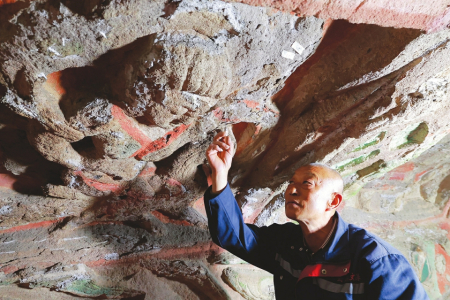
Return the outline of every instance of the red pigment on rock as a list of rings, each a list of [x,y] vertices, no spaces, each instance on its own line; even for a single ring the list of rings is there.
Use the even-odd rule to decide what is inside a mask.
[[[213,115],[222,122],[232,123],[236,123],[240,122],[240,120],[236,118],[231,119],[229,118],[225,118],[224,116],[224,112],[220,109],[222,108],[216,108],[216,109],[212,111]]]
[[[276,111],[268,108],[266,106],[265,108],[264,106],[263,111],[267,113],[267,112],[271,112],[276,115],[279,115],[279,112]]]
[[[64,219],[64,217],[54,220],[44,221],[35,223],[31,223],[10,228],[2,230],[0,230],[0,234],[9,233],[20,231],[33,229],[43,227],[47,227],[60,221]]]
[[[308,0],[299,1],[285,0],[278,1],[266,0],[240,0],[239,2],[254,6],[267,7],[272,7],[280,11],[292,13],[300,17],[309,16],[315,16],[322,19],[346,19],[354,23],[376,24],[386,27],[402,27],[426,30],[437,30],[445,27],[447,4],[446,0],[437,0],[433,2],[433,5],[425,6],[421,0],[399,0],[394,2],[390,2],[386,0],[352,1],[348,0],[340,1]]]
[[[223,251],[217,246],[211,242],[196,245],[191,247],[179,248],[180,247],[172,248],[167,248],[161,249],[162,251],[156,253],[152,253],[138,254],[131,257],[122,258],[117,260],[109,260],[101,259],[96,261],[84,262],[85,265],[92,268],[97,267],[135,263],[140,261],[152,259],[184,258],[192,258],[190,259],[205,257],[205,252],[213,251],[217,253],[222,253]],[[80,262],[78,261],[72,263],[77,264]]]
[[[419,181],[422,177],[424,175],[431,170],[431,168],[426,170],[425,170],[416,174],[414,178],[414,182],[415,182]]]
[[[249,125],[249,123],[245,122],[239,122],[241,123],[233,124],[232,126],[232,130],[235,137],[237,143],[239,143],[239,142],[242,137],[244,132],[247,128]]]
[[[441,215],[441,217],[447,219],[449,218],[450,206],[450,200],[447,200],[447,203],[443,209],[443,211]]]
[[[122,110],[121,108],[115,105],[113,105],[111,109],[111,113],[113,116],[119,123],[122,129],[126,132],[135,140],[143,146],[144,146],[152,142],[138,127],[137,125],[132,118],[128,117]]]
[[[0,268],[0,272],[3,272],[5,275],[10,274],[15,272],[20,269],[16,266],[11,265],[9,266],[5,266],[7,267]],[[1,6],[1,2],[0,4]]]
[[[202,197],[195,201],[192,207],[198,212],[205,217],[207,217],[204,202],[204,198]]]
[[[182,186],[182,184],[178,181],[172,178],[170,178],[166,181],[169,185],[176,186],[177,186],[181,188]]]
[[[48,84],[48,86],[54,90],[60,95],[62,95],[66,93],[66,91],[64,87],[63,87],[61,83],[62,73],[61,71],[57,71],[59,72],[55,72],[48,75],[47,78],[46,84]]]
[[[244,150],[251,144],[252,144],[253,140],[253,138],[248,138],[250,139],[247,139],[245,143],[242,143],[237,147],[235,155],[237,156],[238,155]]]
[[[388,190],[392,190],[396,188],[396,186],[387,184],[386,184],[382,186],[381,185],[381,189],[385,191]]]
[[[433,16],[428,14],[411,11],[406,11],[403,9],[399,10],[393,9],[389,9],[378,6],[364,6],[356,13],[348,18],[349,22],[357,23],[378,24],[387,27],[399,27],[415,29],[428,30],[435,29],[432,24],[435,24],[435,20],[438,20],[442,18],[442,14]],[[411,1],[409,0],[405,0],[404,8],[413,6],[406,1]]]
[[[162,137],[152,142],[150,142],[145,145],[139,150],[132,155],[138,159],[141,159],[147,155],[151,153],[162,149],[168,146],[180,136],[186,129],[190,127],[190,125],[191,124],[187,125],[182,124],[174,129],[174,130],[168,132]]]
[[[325,20],[323,25],[323,29],[322,36],[322,38],[327,31],[333,22],[333,19],[329,18],[330,19]]]
[[[154,176],[156,171],[156,167],[146,167],[139,173],[138,177],[149,177]]]
[[[390,172],[390,175],[389,180],[392,180],[403,181],[405,177],[405,174],[404,173]]]
[[[444,221],[446,222],[442,222],[439,227],[444,230],[447,231],[448,235],[447,233],[447,238],[450,239],[450,221]]]
[[[179,247],[166,249],[153,255],[152,257],[158,259],[181,258],[194,258],[205,257],[205,252],[214,251],[216,252],[219,251],[219,247],[211,242],[207,242],[190,247],[180,248]]]
[[[450,9],[447,9],[447,12],[443,13],[443,15],[442,16],[435,19],[433,23],[429,28],[428,31],[430,32],[434,32],[440,30],[446,26],[449,27],[450,21]]]
[[[17,0],[0,0],[0,6],[7,4],[11,4],[17,2]]]
[[[1,187],[5,187],[11,189],[13,189],[14,182],[15,184],[17,180],[14,176],[7,174],[0,174],[0,185]]]
[[[251,144],[253,143],[254,139],[259,133],[261,129],[261,125],[257,125],[251,133],[251,135],[250,136],[250,132],[245,132],[249,130],[250,130],[249,126],[253,124],[244,122],[240,122],[240,123],[235,124],[234,123],[232,128],[234,136],[235,136],[237,144],[236,152],[235,155],[238,155],[244,150]]]
[[[119,184],[112,184],[102,183],[86,177],[83,173],[82,171],[75,171],[74,174],[79,176],[83,179],[84,183],[91,187],[92,187],[100,191],[110,191],[116,193],[120,193],[123,189],[124,187]]]
[[[178,193],[170,195],[173,196],[177,196],[184,193],[185,189],[183,185],[179,182],[176,180],[172,178],[170,178],[165,181],[168,185],[169,185],[178,187],[180,190]]]
[[[408,162],[394,169],[393,168],[393,172],[402,173],[406,173],[414,170],[415,166],[413,162]]]
[[[445,275],[450,273],[450,257],[445,250],[440,244],[435,244],[435,253],[436,257],[439,254],[443,255],[445,259],[445,263],[446,269],[445,271],[442,275],[438,272],[436,272],[439,290],[440,290],[441,294],[444,294],[446,290],[446,286],[450,283],[447,279]]]
[[[262,127],[260,124],[256,126],[256,130],[255,131],[254,136],[257,136],[260,132]]]
[[[115,264],[124,263],[124,261],[120,260],[110,260],[100,259],[100,260],[88,262],[85,263],[86,266],[91,267],[105,266]],[[73,264],[80,263],[78,262],[73,262]]]
[[[245,103],[247,107],[252,108],[256,108],[260,105],[257,101],[249,100],[243,100],[241,101]]]
[[[185,220],[176,220],[172,219],[158,211],[153,211],[152,214],[156,217],[162,222],[166,224],[169,223],[184,226],[192,226],[192,224],[191,224]]]
[[[212,111],[213,115],[218,119],[222,120],[223,116],[223,112],[220,108],[216,108],[216,109]]]

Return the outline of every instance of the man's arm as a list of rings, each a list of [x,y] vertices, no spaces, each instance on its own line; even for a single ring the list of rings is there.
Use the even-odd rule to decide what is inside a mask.
[[[404,256],[399,254],[391,254],[380,258],[371,263],[371,274],[368,288],[366,292],[369,297],[368,299],[378,299],[419,300],[424,300],[429,299],[422,285],[411,266]]]
[[[233,151],[233,144],[230,138],[223,132],[221,132],[214,137],[214,141],[208,148],[206,153],[209,164],[212,170],[212,185],[205,193],[204,199],[208,220],[209,228],[213,241],[223,248],[246,261],[270,272],[272,272],[275,255],[272,249],[276,243],[275,238],[278,236],[273,232],[277,231],[278,226],[264,227],[260,228],[254,225],[245,224],[239,207],[227,183],[228,172],[231,166]]]
[[[280,225],[274,225],[267,227],[258,227],[254,225],[244,223],[243,217],[239,207],[228,184],[223,191],[218,195],[211,195],[211,186],[206,192],[204,197],[206,213],[207,213],[209,230],[213,241],[218,245],[244,260],[252,264],[269,272],[273,273],[275,258],[275,252],[274,248],[278,241],[280,233],[278,229]]]

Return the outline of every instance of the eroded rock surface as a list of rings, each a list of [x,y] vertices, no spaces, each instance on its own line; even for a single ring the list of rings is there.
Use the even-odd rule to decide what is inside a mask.
[[[346,183],[345,202],[340,209],[345,219],[373,231],[400,249],[413,265],[432,299],[446,298],[450,292],[450,258],[448,209],[450,192],[448,152],[450,127],[450,32],[447,28],[445,1],[402,9],[402,18],[393,18],[403,2],[382,10],[383,4],[364,0],[355,8],[346,8],[346,3],[316,6],[306,0],[289,7],[284,1],[266,8],[219,1],[41,1],[0,1],[0,293],[12,299],[35,297],[134,299],[273,299],[272,277],[213,245],[208,233],[202,196],[211,179],[204,152],[218,130],[227,130],[236,143],[235,157],[229,180],[247,221],[261,225],[285,222],[283,191],[295,169],[308,162],[324,162],[340,171]],[[354,23],[322,19],[345,18]],[[367,12],[372,10],[379,12],[376,18]],[[410,18],[420,12],[424,18]]]
[[[239,0],[239,2],[257,6],[264,6],[276,8],[282,11],[291,12],[299,16],[312,15],[325,19],[345,19],[355,23],[360,23],[375,24],[388,27],[403,27],[419,29],[429,31],[438,31],[448,27],[450,20],[450,12],[447,0],[430,0],[425,6],[421,0],[402,0],[393,2],[384,0],[355,0],[332,1],[318,0],[282,1],[252,0]]]

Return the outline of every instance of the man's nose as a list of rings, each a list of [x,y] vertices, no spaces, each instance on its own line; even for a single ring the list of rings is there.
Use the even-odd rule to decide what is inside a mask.
[[[295,196],[299,195],[297,193],[297,188],[296,190],[295,186],[293,186],[290,191],[289,194]]]

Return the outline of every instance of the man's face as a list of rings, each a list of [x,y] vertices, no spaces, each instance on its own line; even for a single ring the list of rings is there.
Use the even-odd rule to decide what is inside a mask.
[[[285,192],[285,212],[287,217],[293,220],[302,221],[307,221],[316,220],[324,217],[328,204],[332,196],[332,187],[327,180],[328,177],[327,170],[318,166],[305,166],[296,170],[295,175],[291,178],[290,183]]]

